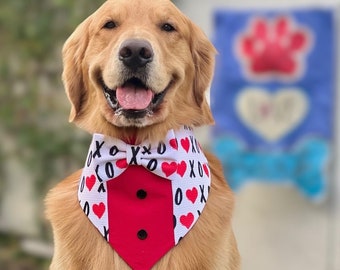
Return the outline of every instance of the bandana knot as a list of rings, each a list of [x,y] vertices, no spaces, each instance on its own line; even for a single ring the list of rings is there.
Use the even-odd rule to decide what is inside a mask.
[[[161,176],[163,176],[161,172],[157,171],[158,164],[160,160],[164,162],[161,164],[173,164],[177,160],[178,154],[178,149],[177,144],[167,145],[163,142],[156,144],[151,144],[131,145],[123,142],[119,140],[116,140],[113,147],[109,150],[110,156],[115,164],[117,168],[117,176],[126,168],[131,165],[139,165],[144,167],[150,171],[155,173]],[[96,144],[101,144],[97,142],[100,141],[102,135],[96,134],[93,136],[96,140]]]

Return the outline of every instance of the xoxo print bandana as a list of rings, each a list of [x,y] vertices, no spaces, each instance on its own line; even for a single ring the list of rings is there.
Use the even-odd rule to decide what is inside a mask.
[[[150,268],[188,233],[198,219],[204,207],[207,200],[211,182],[208,162],[195,138],[191,128],[183,126],[179,131],[170,130],[164,141],[152,144],[148,142],[137,145],[130,145],[118,139],[99,134],[94,134],[80,181],[78,195],[80,205],[89,219],[115,251],[135,270],[145,270]]]

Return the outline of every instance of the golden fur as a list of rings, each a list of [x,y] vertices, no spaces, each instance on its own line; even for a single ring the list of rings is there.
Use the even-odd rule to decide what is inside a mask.
[[[63,79],[67,94],[72,106],[69,120],[91,133],[100,133],[126,140],[132,137],[138,142],[147,139],[153,141],[161,140],[169,129],[176,129],[182,125],[197,126],[213,123],[213,119],[205,97],[205,92],[211,81],[214,65],[215,49],[200,29],[186,17],[168,0],[109,0],[79,26],[65,44],[63,51],[64,68]],[[239,269],[239,256],[231,225],[231,218],[233,206],[233,195],[223,177],[222,168],[218,160],[210,154],[206,153],[210,166],[212,178],[212,186],[207,204],[200,218],[192,229],[182,241],[165,255],[152,269],[193,270],[218,269],[235,270]],[[50,270],[121,270],[130,269],[97,231],[84,214],[78,202],[77,192],[81,169],[64,180],[50,191],[46,199],[47,216],[52,225],[55,244],[55,251]],[[149,64],[148,85],[156,95],[168,88],[163,101],[153,113],[139,118],[131,118],[115,113],[104,96],[102,82],[113,90],[123,83],[122,72],[123,67],[117,57],[120,46],[124,41],[131,38],[148,40],[154,52],[154,60]],[[166,31],[162,28],[166,23],[174,27],[175,31]],[[102,27],[108,22],[114,22],[114,28]]]

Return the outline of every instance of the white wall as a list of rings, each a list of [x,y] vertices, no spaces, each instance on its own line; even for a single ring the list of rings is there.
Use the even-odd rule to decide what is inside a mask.
[[[234,218],[234,228],[243,260],[242,270],[340,270],[340,197],[339,160],[336,156],[334,162],[333,178],[330,184],[329,199],[318,204],[312,203],[303,198],[293,187],[269,185],[252,184],[242,189],[236,196],[236,206]],[[337,9],[340,5],[340,0],[200,0],[190,1],[186,0],[177,0],[175,4],[211,37],[213,33],[212,24],[212,14],[216,8],[236,7],[249,9],[263,7],[276,8],[296,6],[333,6]],[[336,142],[338,141],[340,132],[340,125],[336,123]],[[339,143],[335,143],[335,156],[339,153]],[[339,97],[337,103],[340,104]],[[340,117],[336,117],[339,122]]]

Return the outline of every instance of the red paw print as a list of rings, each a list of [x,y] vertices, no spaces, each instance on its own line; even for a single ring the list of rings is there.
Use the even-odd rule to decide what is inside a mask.
[[[304,67],[305,57],[311,46],[312,39],[310,33],[307,29],[296,25],[290,17],[278,17],[273,20],[268,20],[264,18],[256,18],[249,23],[249,28],[237,40],[237,49],[241,58],[242,62],[247,74],[256,78],[270,78],[295,79],[303,73]]]

